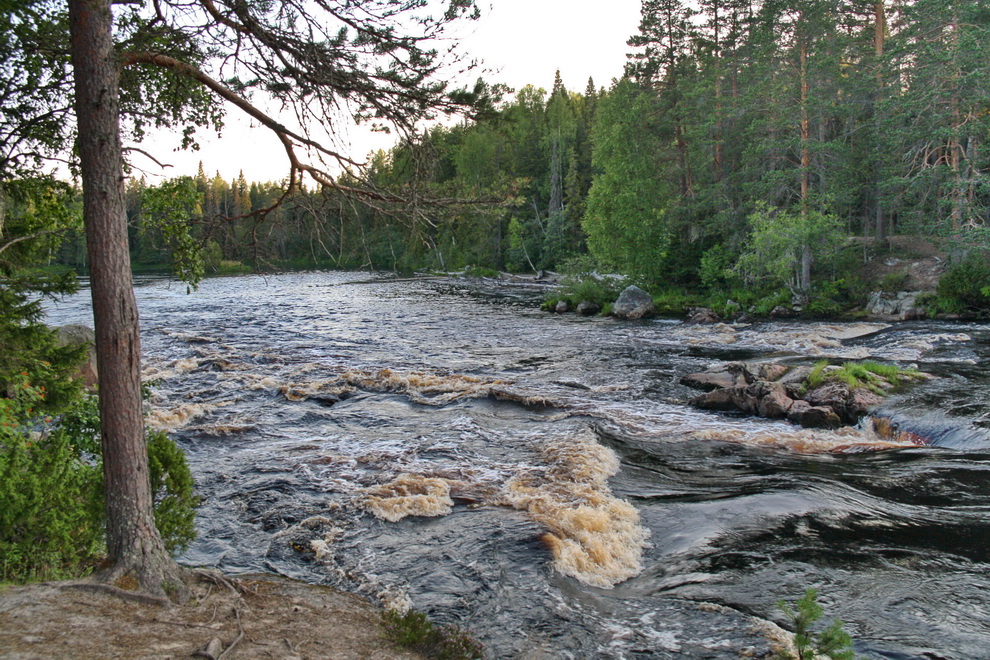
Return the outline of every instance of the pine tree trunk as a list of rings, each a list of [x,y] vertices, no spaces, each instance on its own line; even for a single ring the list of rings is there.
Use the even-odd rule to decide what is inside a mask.
[[[131,283],[119,123],[118,66],[112,42],[112,14],[109,0],[69,0],[71,52],[74,71],[78,128],[78,145],[82,175],[85,228],[89,260],[98,363],[108,550],[112,565],[103,579],[137,585],[154,595],[164,595],[169,585],[181,593],[183,589],[178,568],[167,552],[154,523],[142,409],[140,374],[140,346],[137,307]]]

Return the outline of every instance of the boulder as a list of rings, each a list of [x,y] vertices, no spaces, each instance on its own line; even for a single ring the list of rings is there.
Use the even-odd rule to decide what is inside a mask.
[[[761,417],[770,418],[783,418],[794,403],[793,399],[788,396],[783,385],[766,381],[761,381],[747,387],[748,391],[757,401],[756,411]]]
[[[555,310],[556,313],[565,313],[569,311],[570,307],[569,302],[565,300],[561,300],[556,303]]]
[[[879,291],[875,291],[870,294],[866,308],[872,314],[877,316],[898,317],[902,320],[916,320],[926,318],[927,313],[917,302],[922,293],[921,291],[907,292],[903,291],[895,294]]]
[[[87,389],[94,390],[98,382],[98,375],[95,346],[95,331],[85,325],[71,324],[55,328],[56,342],[61,346],[75,346],[84,344],[89,346],[88,358],[80,367],[75,377],[81,379]]]
[[[680,383],[694,389],[705,391],[709,391],[734,387],[737,383],[735,376],[724,370],[719,371],[701,372],[686,375],[680,379]]]
[[[592,316],[600,313],[601,307],[596,303],[588,301],[582,301],[577,305],[576,310],[579,314],[586,316]]]
[[[770,314],[770,318],[775,319],[783,319],[798,317],[798,312],[794,309],[778,305],[771,310]]]
[[[703,307],[688,308],[688,314],[687,323],[692,324],[714,324],[719,322],[720,320],[717,314],[709,308]]]
[[[655,310],[653,302],[650,294],[636,286],[631,285],[621,292],[618,298],[612,306],[612,312],[614,316],[626,319],[639,319],[653,314]]]
[[[778,381],[792,369],[789,366],[775,363],[763,363],[758,365],[756,370],[756,374],[760,380],[773,381]]]
[[[832,408],[821,406],[813,406],[803,399],[794,402],[787,414],[788,421],[806,428],[817,428],[834,429],[841,426],[841,420]]]
[[[719,389],[702,394],[692,399],[689,403],[691,405],[704,410],[723,411],[736,411],[740,410],[738,403],[738,397],[745,389],[745,387],[734,387]]]
[[[871,409],[878,406],[884,398],[874,392],[862,387],[852,389],[845,383],[830,381],[805,393],[804,397],[811,405],[829,407],[837,413],[845,424],[855,424]]]

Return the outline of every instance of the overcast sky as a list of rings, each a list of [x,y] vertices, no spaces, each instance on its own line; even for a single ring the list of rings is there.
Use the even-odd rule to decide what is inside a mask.
[[[490,6],[482,0],[483,17],[460,31],[462,50],[472,57],[482,60],[487,81],[506,83],[515,90],[529,83],[547,89],[552,87],[555,71],[559,68],[564,84],[571,90],[583,92],[590,75],[598,87],[608,87],[612,78],[621,75],[628,50],[625,42],[638,28],[640,0],[615,0],[605,3],[588,0],[489,0]],[[223,137],[218,139],[211,133],[200,133],[200,152],[171,152],[177,140],[157,138],[143,145],[160,160],[174,166],[165,170],[165,177],[195,174],[199,161],[203,162],[208,176],[218,171],[229,181],[242,169],[248,181],[280,180],[287,174],[287,162],[278,142],[262,129],[253,129],[233,109],[228,112]],[[362,161],[370,150],[392,146],[395,138],[372,134],[360,129],[349,129],[338,142],[338,149]],[[137,154],[132,160],[156,180],[162,170]]]

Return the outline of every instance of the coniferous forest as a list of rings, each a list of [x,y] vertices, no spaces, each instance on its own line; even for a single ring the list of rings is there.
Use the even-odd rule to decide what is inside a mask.
[[[894,234],[938,240],[986,286],[983,250],[990,203],[987,138],[990,127],[990,7],[985,2],[723,1],[644,0],[639,32],[631,36],[626,76],[604,87],[589,79],[579,92],[557,77],[551,90],[527,86],[514,91],[479,83],[496,100],[484,111],[455,125],[434,126],[384,152],[372,153],[365,168],[340,178],[383,194],[356,198],[337,191],[297,191],[270,212],[285,187],[278,182],[227,181],[202,171],[152,187],[132,178],[128,190],[132,256],[138,267],[173,261],[177,267],[211,271],[274,266],[364,268],[394,270],[475,268],[520,271],[595,269],[617,271],[654,286],[698,292],[744,289],[817,301],[825,312],[837,301],[849,305],[865,294],[853,273]],[[82,250],[69,242],[62,259],[79,266]],[[193,222],[189,236],[171,225],[180,216]],[[203,248],[191,256],[183,241]]]

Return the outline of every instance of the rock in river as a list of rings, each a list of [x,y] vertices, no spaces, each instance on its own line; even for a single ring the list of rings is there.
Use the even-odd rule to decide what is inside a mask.
[[[650,294],[636,286],[632,285],[622,291],[618,298],[613,305],[612,310],[613,315],[620,318],[629,319],[639,319],[653,314],[655,310],[653,302]]]

